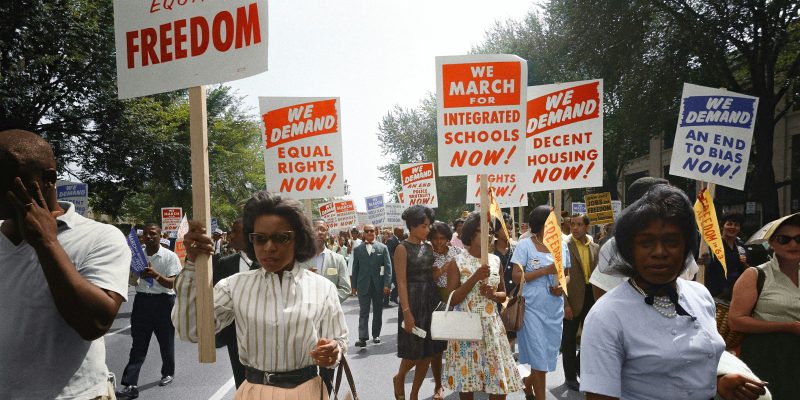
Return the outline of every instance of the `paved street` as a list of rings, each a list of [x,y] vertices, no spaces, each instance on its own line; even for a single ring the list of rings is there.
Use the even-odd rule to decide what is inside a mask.
[[[141,372],[139,384],[141,399],[201,399],[217,400],[234,398],[234,386],[226,349],[217,349],[217,362],[213,364],[199,364],[196,345],[176,340],[176,380],[168,387],[160,387],[156,384],[160,378],[160,359],[157,342],[153,336],[147,358]],[[357,330],[358,318],[358,305],[355,298],[349,298],[343,305],[351,338],[349,359],[356,381],[357,389],[362,400],[389,400],[393,398],[391,378],[396,372],[399,362],[396,355],[397,307],[384,310],[383,343],[377,345],[369,344],[365,350],[353,347]],[[131,290],[129,302],[124,303],[110,333],[106,335],[107,361],[110,370],[120,378],[128,358],[131,344],[130,329],[130,311],[135,293]],[[563,384],[563,377],[558,360],[559,371],[548,375],[548,399],[583,399],[584,395],[568,390]],[[430,371],[420,393],[420,399],[430,399],[434,386]],[[508,396],[508,400],[522,400],[525,396],[520,392]],[[406,393],[410,392],[413,371],[407,376]],[[458,399],[457,394],[447,392],[446,400]],[[477,395],[475,399],[487,399],[486,395]]]

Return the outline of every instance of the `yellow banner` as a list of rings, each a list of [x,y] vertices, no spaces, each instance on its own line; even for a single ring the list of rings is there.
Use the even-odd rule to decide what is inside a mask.
[[[694,211],[697,225],[700,230],[702,238],[708,245],[710,250],[720,262],[723,268],[725,276],[727,277],[727,269],[724,252],[724,249],[717,218],[714,203],[708,191],[704,188],[697,197],[697,200],[694,205]]]
[[[552,210],[545,223],[543,243],[548,249],[552,255],[557,272],[558,281],[565,294],[567,294],[567,288],[566,277],[564,271],[562,241],[562,234],[560,229],[560,225],[554,211]]]
[[[493,188],[489,188],[489,198],[490,202],[489,209],[489,220],[491,221],[493,217],[498,219],[505,234],[506,240],[511,240],[505,224],[501,209],[495,198]]]

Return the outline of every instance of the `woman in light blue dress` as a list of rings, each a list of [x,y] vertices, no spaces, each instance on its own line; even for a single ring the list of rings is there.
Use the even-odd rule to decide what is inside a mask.
[[[544,244],[544,226],[552,207],[544,205],[535,208],[529,215],[529,224],[532,234],[531,238],[522,241],[517,245],[511,261],[514,269],[512,275],[514,283],[519,284],[523,281],[522,292],[525,299],[525,315],[523,327],[517,334],[517,343],[520,355],[519,360],[521,364],[530,364],[531,374],[524,380],[526,399],[546,399],[546,373],[555,371],[562,333],[562,323],[564,312],[563,290],[559,287],[552,255]],[[570,259],[566,245],[561,241],[564,268],[570,268]]]

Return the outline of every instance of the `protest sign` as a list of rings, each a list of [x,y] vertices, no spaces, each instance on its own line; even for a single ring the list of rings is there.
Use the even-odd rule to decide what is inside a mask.
[[[181,207],[169,207],[165,208],[161,208],[162,222],[161,228],[163,232],[170,232],[171,235],[176,234],[181,223],[182,216],[183,216]]]
[[[614,219],[616,220],[620,215],[622,211],[622,202],[619,200],[612,200],[611,202],[613,211]]]
[[[368,217],[370,221],[373,225],[379,226],[385,224],[385,215],[384,199],[382,194],[379,195],[371,196],[365,198],[366,205]]]
[[[567,288],[566,277],[564,269],[563,251],[562,244],[562,234],[558,220],[558,219],[554,211],[551,211],[545,222],[543,243],[551,253],[557,273],[556,276],[559,283],[564,292],[567,296]]]
[[[88,209],[88,184],[84,183],[78,183],[59,180],[56,184],[56,190],[57,200],[73,203],[75,207],[75,212],[85,217]]]
[[[184,245],[184,237],[189,229],[187,216],[184,214],[177,232],[176,237],[175,248],[175,252],[179,259],[182,265],[184,265],[186,256],[186,249]]]
[[[244,78],[267,70],[268,26],[267,0],[188,1],[160,0],[114,0],[114,25],[119,98],[124,99],[208,84],[219,83]]]
[[[404,227],[405,223],[402,219],[402,215],[403,211],[407,208],[406,205],[397,203],[385,203],[385,224],[390,226],[397,227]]]
[[[527,61],[512,55],[470,55],[436,57],[437,97],[437,125],[439,172],[440,176],[498,173],[513,173],[523,168],[525,164],[524,144],[525,110],[527,82]]]
[[[212,218],[211,221],[211,226],[210,230],[212,233],[218,229],[219,229],[218,222],[217,218]]]
[[[127,237],[127,243],[132,255],[130,269],[137,277],[141,277],[141,275],[148,266],[149,263],[141,244],[138,238],[137,231],[133,225]],[[153,285],[153,278],[144,278],[147,283],[151,286]]]
[[[329,229],[333,229],[335,222],[335,216],[336,210],[333,202],[326,202],[318,204],[320,218],[324,219]]]
[[[720,262],[723,268],[724,273],[727,278],[727,267],[725,257],[725,253],[715,208],[712,196],[705,187],[698,195],[693,208],[696,220],[696,224],[700,231],[702,239]]]
[[[572,202],[571,205],[571,214],[574,215],[578,215],[585,214],[586,212],[586,203],[580,202]]]
[[[359,228],[362,229],[366,225],[372,224],[370,220],[367,212],[356,212],[357,216],[357,220]]]
[[[614,222],[614,213],[610,193],[608,192],[601,193],[584,195],[586,213],[590,220],[592,225],[601,225]]]
[[[426,163],[402,164],[400,166],[404,203],[410,205],[414,205],[419,204],[434,208],[438,207],[438,202],[434,167],[433,163]]]
[[[334,217],[336,229],[341,230],[348,230],[358,224],[358,218],[355,206],[353,200],[338,200],[333,202],[335,211],[335,215]]]
[[[404,195],[402,191],[398,192],[398,199],[400,204],[406,204],[404,199]]]
[[[488,187],[492,189],[494,197],[499,206],[503,208],[514,207],[522,207],[528,205],[527,193],[522,189],[522,185],[518,184],[519,175],[514,173],[506,174],[487,174]],[[480,204],[479,190],[480,188],[480,175],[469,175],[467,181],[466,204]]]
[[[699,86],[685,83],[673,148],[669,174],[725,186],[743,191],[750,154],[751,142],[758,105],[758,98],[718,89]]]
[[[259,97],[261,117],[264,125],[264,132],[262,136],[267,190],[293,199],[309,199],[340,196],[344,194],[344,180],[342,176],[342,141],[340,121],[339,98],[299,98]]]
[[[602,162],[603,140],[603,80],[588,80],[575,82],[528,87],[527,119],[525,148],[527,160],[524,177],[527,192],[602,186],[603,167]]]

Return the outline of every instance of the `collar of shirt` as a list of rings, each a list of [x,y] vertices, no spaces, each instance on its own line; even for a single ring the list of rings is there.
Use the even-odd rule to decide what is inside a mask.
[[[58,230],[73,228],[77,222],[77,216],[80,216],[75,212],[75,208],[72,203],[68,202],[59,201],[58,203],[60,207],[64,210],[64,214],[63,214],[56,218],[57,220]]]
[[[295,283],[299,282],[300,277],[305,268],[302,267],[301,263],[296,260],[293,265],[292,269],[283,272],[283,277],[288,277],[294,281]],[[264,278],[269,279],[271,275],[276,275],[276,273],[264,270],[263,274]]]
[[[366,249],[368,253],[369,254],[371,255],[374,251],[373,244],[369,242],[366,242]]]

